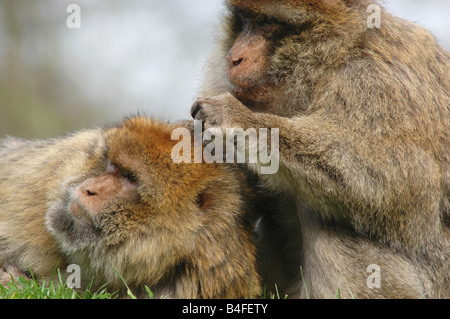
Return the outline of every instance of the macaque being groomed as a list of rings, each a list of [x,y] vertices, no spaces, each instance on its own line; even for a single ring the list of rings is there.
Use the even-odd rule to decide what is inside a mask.
[[[108,289],[126,295],[125,285],[118,275],[119,273],[135,295],[146,296],[144,285],[149,287],[155,297],[182,298],[242,298],[259,297],[261,290],[257,268],[251,218],[245,199],[252,197],[246,183],[247,177],[235,166],[215,164],[175,164],[171,156],[172,148],[177,142],[171,140],[172,130],[185,124],[165,124],[143,117],[135,117],[108,128],[82,131],[65,137],[39,141],[26,141],[11,138],[4,140],[0,152],[0,264],[9,264],[24,273],[31,269],[35,277],[50,276],[58,264],[62,269],[71,263],[80,266],[83,287],[93,278],[96,287],[108,283]]]
[[[201,96],[192,109],[193,116],[204,121],[205,127],[234,128],[278,128],[280,136],[280,168],[275,175],[261,175],[263,185],[282,194],[278,204],[283,207],[292,206],[264,216],[259,224],[259,236],[268,249],[263,250],[265,264],[262,276],[265,282],[278,284],[292,297],[317,298],[332,298],[339,293],[342,298],[450,298],[450,56],[425,29],[388,14],[376,1],[362,0],[228,0],[222,35],[217,50],[209,61]],[[374,4],[380,11],[380,28],[370,28],[368,22]],[[380,286],[368,283],[372,269],[379,269]],[[249,165],[258,173],[262,165]]]

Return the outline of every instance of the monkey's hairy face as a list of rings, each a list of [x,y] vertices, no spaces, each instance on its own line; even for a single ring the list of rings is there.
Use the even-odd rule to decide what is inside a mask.
[[[229,79],[232,85],[234,94],[243,101],[254,102],[267,102],[267,99],[270,94],[270,90],[273,86],[274,79],[270,78],[270,56],[273,52],[274,43],[280,40],[283,35],[281,31],[281,27],[273,20],[266,20],[262,17],[248,13],[240,12],[236,12],[232,17],[230,23],[231,28],[236,36],[235,40],[227,55],[228,71]]]
[[[124,213],[131,210],[137,210],[140,201],[140,197],[138,191],[138,183],[130,172],[116,168],[109,160],[106,164],[107,168],[103,174],[96,176],[66,183],[64,187],[64,196],[59,200],[54,202],[48,212],[49,227],[55,231],[57,239],[59,239],[68,250],[77,250],[87,248],[91,246],[95,247],[101,241],[108,237],[105,231],[111,228],[112,218],[121,212]],[[111,242],[121,240],[118,238],[114,238]]]
[[[350,37],[356,37],[364,27],[361,19],[353,19],[352,16],[360,13],[355,9],[349,9],[353,1],[275,1],[271,0],[255,1],[228,0],[229,13],[225,18],[225,40],[220,54],[226,54],[226,70],[221,70],[228,75],[227,89],[245,105],[255,111],[270,112],[289,117],[289,104],[299,106],[298,99],[305,105],[311,97],[307,96],[314,84],[314,74],[323,74],[323,66],[340,64],[340,56],[345,56],[347,47],[351,45]],[[351,34],[345,30],[353,30]],[[213,73],[219,70],[213,69]]]
[[[172,127],[141,118],[134,118],[117,127],[110,129],[105,136],[108,146],[103,167],[104,171],[93,174],[90,178],[80,178],[66,184],[64,197],[53,203],[47,213],[47,225],[65,253],[75,262],[89,260],[96,269],[113,268],[126,272],[123,267],[152,267],[161,271],[187,256],[199,245],[199,234],[210,229],[219,234],[225,229],[234,223],[236,207],[240,206],[239,198],[227,197],[222,199],[220,194],[236,193],[239,186],[231,183],[238,183],[229,177],[228,168],[211,165],[185,164],[175,164],[171,157],[171,151],[176,142],[171,140]],[[225,208],[226,213],[212,209],[215,207]]]

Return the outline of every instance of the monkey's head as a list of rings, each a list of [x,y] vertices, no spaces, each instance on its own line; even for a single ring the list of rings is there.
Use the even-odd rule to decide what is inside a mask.
[[[72,263],[79,264],[82,270],[104,281],[117,282],[117,286],[122,286],[116,275],[117,270],[129,284],[159,285],[161,280],[170,281],[171,274],[197,267],[196,260],[213,270],[215,264],[223,263],[229,251],[247,250],[253,255],[252,237],[243,232],[241,220],[245,219],[242,198],[245,182],[238,177],[230,166],[211,164],[175,164],[170,153],[177,142],[171,140],[172,131],[178,126],[165,124],[141,117],[135,117],[107,130],[104,135],[107,145],[101,167],[93,176],[80,178],[67,184],[66,196],[52,205],[47,214],[47,225]]]
[[[348,52],[366,29],[364,13],[370,0],[286,0],[282,1],[266,0],[227,0],[228,13],[225,17],[224,39],[221,43],[220,52],[213,55],[211,63],[210,79],[206,79],[204,90],[200,95],[209,96],[221,94],[224,90],[230,91],[247,106],[256,111],[271,111],[289,116],[289,105],[299,105],[298,98],[307,105],[310,98],[312,82],[316,74],[326,72],[323,66],[342,64],[341,57],[348,58]],[[271,103],[280,103],[274,107]],[[224,74],[218,75],[220,69]]]

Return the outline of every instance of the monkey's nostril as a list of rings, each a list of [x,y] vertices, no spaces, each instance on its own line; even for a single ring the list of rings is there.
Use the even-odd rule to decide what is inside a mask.
[[[98,194],[95,192],[93,192],[89,190],[87,190],[86,193],[88,196],[94,196]]]
[[[233,66],[239,66],[242,62],[244,59],[242,58],[235,60],[232,62]]]

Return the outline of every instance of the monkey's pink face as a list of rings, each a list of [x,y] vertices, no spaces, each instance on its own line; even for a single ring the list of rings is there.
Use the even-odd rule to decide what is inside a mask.
[[[137,189],[138,185],[136,175],[129,170],[119,169],[109,162],[106,174],[88,179],[79,185],[74,191],[73,200],[70,206],[70,212],[74,218],[85,218],[88,222],[92,222],[108,207],[119,200],[136,202],[139,197]]]
[[[228,63],[228,71],[229,79],[233,86],[233,92],[235,96],[242,100],[250,100],[258,102],[264,100],[268,92],[269,83],[268,76],[270,65],[269,57],[272,46],[272,38],[277,31],[277,26],[273,24],[269,24],[261,25],[254,23],[249,19],[243,19],[239,28],[241,33],[237,38],[233,46],[228,53],[227,57]]]
[[[240,11],[233,13],[232,23],[231,26],[233,33],[237,35],[227,55],[228,75],[229,80],[232,85],[232,94],[247,106],[252,108],[262,104],[266,104],[270,102],[276,92],[282,88],[283,79],[279,79],[279,72],[274,72],[276,63],[282,61],[283,57],[278,55],[277,51],[284,41],[294,35],[299,34],[300,26],[289,25],[269,17],[249,12]],[[290,72],[288,69],[284,72]]]
[[[244,21],[243,29],[227,56],[229,72],[229,77],[232,84],[241,89],[247,89],[257,87],[264,83],[269,67],[269,62],[267,58],[270,48],[270,38],[276,28],[273,26],[261,26],[254,24],[249,20]]]
[[[116,214],[129,210],[131,205],[138,207],[140,204],[140,196],[138,190],[139,183],[135,174],[129,170],[119,168],[109,163],[106,172],[102,175],[90,178],[80,182],[74,182],[66,187],[66,193],[63,199],[54,203],[50,208],[47,217],[47,223],[52,232],[61,244],[71,249],[87,247],[100,240],[108,240],[108,233],[115,232],[111,229],[111,225],[119,226],[121,222]],[[114,218],[116,222],[110,223]]]

